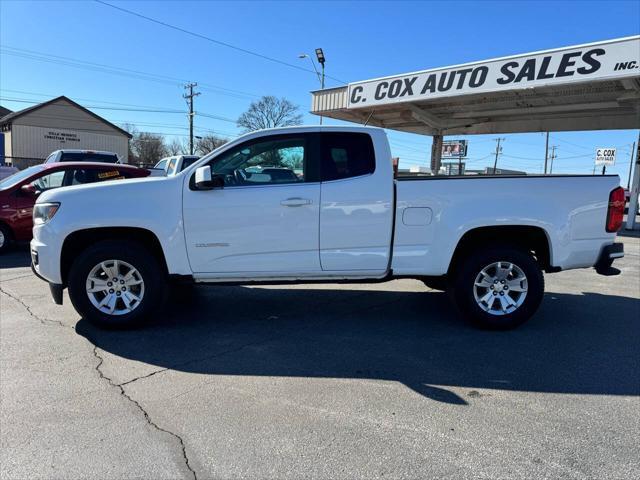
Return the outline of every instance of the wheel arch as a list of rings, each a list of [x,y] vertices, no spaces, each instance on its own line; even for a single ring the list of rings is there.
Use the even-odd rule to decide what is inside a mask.
[[[550,239],[548,234],[542,227],[522,225],[500,225],[474,228],[464,233],[458,242],[452,256],[448,271],[448,276],[456,271],[461,260],[475,249],[498,243],[512,245],[525,248],[533,254],[541,268],[546,271],[556,271],[552,265],[552,252]]]
[[[167,273],[168,269],[166,260],[162,246],[157,236],[152,231],[138,227],[99,227],[75,231],[67,236],[64,241],[61,252],[61,275],[63,284],[67,283],[69,271],[74,260],[80,252],[99,241],[110,240],[124,240],[130,242],[132,241],[138,243],[149,250],[158,262],[162,270]]]

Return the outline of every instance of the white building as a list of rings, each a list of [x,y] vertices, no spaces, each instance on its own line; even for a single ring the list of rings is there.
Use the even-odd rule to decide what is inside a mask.
[[[22,168],[43,162],[52,151],[63,149],[82,149],[111,151],[117,153],[123,162],[128,162],[128,145],[131,135],[127,132],[64,96],[60,96],[49,101],[15,112],[9,113],[0,118],[0,141],[4,146],[4,153],[0,147],[0,162]]]

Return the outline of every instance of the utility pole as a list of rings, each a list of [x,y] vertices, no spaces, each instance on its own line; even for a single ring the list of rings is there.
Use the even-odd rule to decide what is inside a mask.
[[[497,143],[496,147],[494,165],[493,170],[493,174],[495,175],[496,174],[498,158],[501,151],[500,143],[506,139],[504,138],[496,138]]]
[[[634,141],[631,151],[630,160],[629,170],[627,186],[627,190],[630,191],[631,180],[632,174],[632,170],[634,162],[634,156],[635,158],[634,151],[636,146],[636,142]],[[638,146],[639,146],[640,149],[640,143]]]
[[[557,146],[553,145],[555,146],[552,146],[552,152],[551,156],[550,169],[549,174],[552,174],[553,166],[554,159],[556,158],[556,154],[555,153]]]
[[[188,90],[189,93],[183,94],[183,98],[185,98],[189,107],[189,111],[188,115],[189,119],[189,147],[190,155],[193,155],[194,151],[194,146],[193,141],[194,137],[193,132],[193,123],[195,112],[194,114],[193,101],[193,97],[200,95],[199,91],[195,93],[193,89],[197,86],[197,83],[193,82],[184,86],[185,90]]]
[[[546,136],[545,153],[544,172],[545,176],[547,173],[548,158],[549,146],[549,132],[546,132]]]

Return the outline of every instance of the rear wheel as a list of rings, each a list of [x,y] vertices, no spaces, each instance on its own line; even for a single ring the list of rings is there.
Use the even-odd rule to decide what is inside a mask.
[[[509,329],[517,327],[526,321],[535,313],[541,302],[544,291],[544,280],[542,271],[531,253],[511,246],[483,248],[470,253],[455,276],[450,294],[456,306],[467,319],[480,328],[493,329]]]
[[[0,253],[4,253],[10,246],[12,242],[12,238],[11,231],[8,227],[0,223]]]
[[[139,325],[160,307],[164,300],[166,285],[165,276],[156,259],[143,247],[137,243],[116,241],[102,241],[88,248],[80,254],[71,267],[68,284],[70,298],[75,308],[82,317],[101,328],[128,328]]]

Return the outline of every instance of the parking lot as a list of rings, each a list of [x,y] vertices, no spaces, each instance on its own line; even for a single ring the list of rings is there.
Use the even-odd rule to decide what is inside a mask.
[[[623,274],[605,278],[588,269],[546,275],[547,293],[539,313],[515,332],[489,332],[472,329],[456,316],[443,293],[432,291],[415,280],[399,280],[383,284],[250,287],[198,287],[190,302],[170,304],[151,326],[137,331],[111,332],[97,330],[78,317],[66,297],[62,308],[53,304],[46,284],[32,276],[25,247],[0,257],[1,423],[1,478],[397,478],[442,477],[638,478],[640,474],[638,451],[640,415],[640,238],[622,238],[627,256],[616,264]]]

